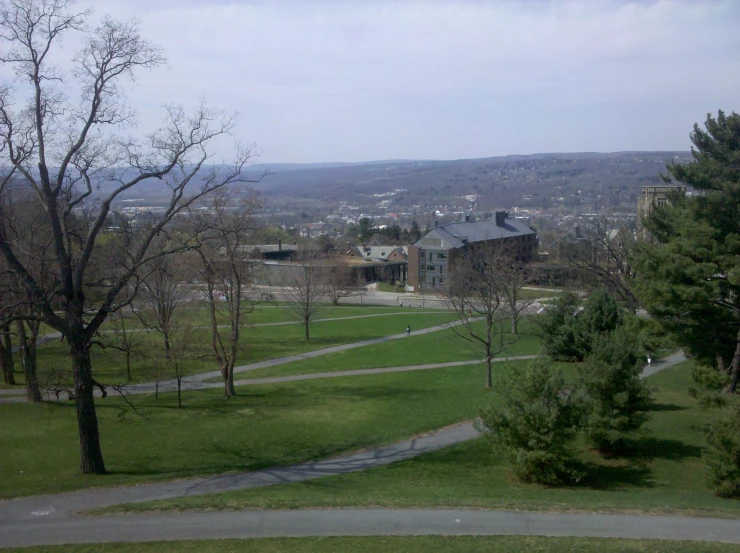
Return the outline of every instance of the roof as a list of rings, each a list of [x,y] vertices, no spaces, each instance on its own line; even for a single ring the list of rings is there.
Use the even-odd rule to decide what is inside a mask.
[[[244,245],[239,247],[243,251],[250,251],[257,250],[263,253],[269,252],[288,251],[297,251],[299,246],[292,244],[269,244],[265,245]]]
[[[352,245],[350,251],[354,251],[357,256],[359,257],[371,259],[386,260],[395,250],[400,250],[403,255],[407,257],[408,251],[408,246],[395,246],[391,245],[381,246],[374,246]]]
[[[421,247],[429,246],[423,242],[429,238],[438,238],[441,242],[440,248],[446,249],[463,247],[466,243],[476,242],[536,234],[534,230],[520,220],[506,217],[503,226],[497,226],[494,219],[490,219],[466,222],[450,223],[436,227],[413,245]]]

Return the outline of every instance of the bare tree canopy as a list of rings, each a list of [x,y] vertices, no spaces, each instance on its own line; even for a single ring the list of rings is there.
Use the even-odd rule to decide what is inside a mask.
[[[206,217],[196,217],[194,222],[199,229],[196,235],[199,271],[205,284],[205,293],[208,306],[211,332],[211,351],[217,362],[223,379],[225,397],[237,395],[234,385],[234,368],[240,345],[242,318],[254,306],[245,304],[248,288],[254,284],[254,265],[251,261],[248,246],[254,242],[255,223],[254,212],[260,205],[259,195],[253,190],[239,196],[224,190],[214,194]],[[228,327],[226,337],[220,328],[221,323]]]
[[[341,298],[351,296],[357,293],[357,282],[349,265],[345,263],[337,263],[334,265],[326,268],[326,288],[327,296],[333,305],[338,305]]]
[[[632,310],[637,309],[638,302],[632,290],[635,273],[630,263],[636,241],[636,219],[632,217],[600,217],[583,226],[577,227],[576,243],[569,247],[562,248],[562,261],[577,269],[584,284],[605,287],[617,298]]]
[[[93,392],[94,381],[90,357],[90,342],[108,316],[130,301],[137,288],[137,271],[154,257],[172,252],[149,252],[152,241],[162,234],[174,217],[208,193],[244,179],[242,170],[250,158],[250,148],[240,148],[231,165],[209,165],[208,147],[215,138],[230,134],[236,123],[236,117],[201,104],[190,114],[177,105],[165,106],[162,126],[141,140],[126,137],[122,131],[136,123],[134,111],[127,106],[123,88],[141,70],[159,67],[165,60],[160,49],[140,35],[137,21],[121,22],[105,16],[95,27],[88,24],[89,12],[77,10],[70,0],[13,0],[0,4],[0,62],[14,66],[17,86],[0,88],[0,141],[6,171],[0,184],[0,190],[14,179],[35,195],[38,216],[51,236],[50,260],[53,279],[44,280],[32,264],[25,262],[22,249],[11,233],[0,230],[0,253],[22,286],[29,305],[36,309],[6,317],[0,325],[15,319],[40,320],[62,333],[68,341],[73,366],[82,473],[105,473],[105,466],[100,444]],[[168,189],[169,199],[162,211],[141,224],[110,227],[113,203],[122,193],[148,180]],[[67,74],[51,62],[64,34],[80,33],[84,46],[73,58],[74,69]],[[14,91],[29,91],[29,98],[14,99]],[[68,98],[68,91],[79,90],[79,98]]]
[[[148,273],[139,287],[139,297],[143,312],[137,312],[143,324],[161,334],[164,341],[166,359],[170,359],[171,347],[171,335],[173,330],[174,318],[175,313],[185,297],[186,288],[182,281],[183,271],[177,271],[177,265],[170,256],[159,256],[145,266]],[[169,246],[167,242],[159,240],[154,249],[166,250]]]
[[[457,252],[450,268],[446,293],[448,302],[457,315],[459,324],[451,327],[457,334],[468,342],[486,363],[486,387],[492,387],[492,358],[503,350],[505,326],[512,316],[507,309],[507,289],[508,283],[504,273],[511,264],[511,258],[504,243],[492,240],[471,244]]]
[[[310,322],[320,310],[329,297],[328,284],[331,279],[331,267],[326,265],[322,257],[321,251],[313,247],[307,245],[299,249],[295,257],[295,262],[283,277],[284,294],[288,303],[288,308],[292,316],[304,325],[306,341],[310,339]]]

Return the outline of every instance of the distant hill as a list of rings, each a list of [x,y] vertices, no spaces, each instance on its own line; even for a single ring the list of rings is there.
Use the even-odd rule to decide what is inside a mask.
[[[552,153],[455,160],[388,160],[357,163],[332,163],[302,164],[280,163],[251,166],[246,175],[255,179],[267,170],[266,176],[252,185],[262,191],[269,205],[276,207],[332,205],[341,202],[364,206],[379,206],[377,195],[394,192],[386,204],[389,211],[403,211],[418,205],[422,210],[439,205],[463,207],[471,203],[465,196],[478,198],[476,207],[480,209],[508,208],[518,206],[523,208],[576,207],[581,210],[635,206],[642,185],[661,183],[660,176],[669,160],[689,161],[690,152],[666,151],[662,152],[566,153]],[[120,200],[137,200],[137,204],[154,205],[166,202],[170,191],[163,181],[153,179],[142,183],[120,196]],[[104,181],[98,183],[100,193],[109,192],[116,184]]]
[[[690,160],[690,152],[663,152],[565,153],[552,153],[441,161],[434,160],[420,161],[401,160],[372,162],[359,164],[322,164],[280,169],[291,164],[277,164],[270,166],[270,172],[257,186],[270,200],[290,203],[302,200],[359,202],[362,197],[402,189],[406,190],[398,199],[409,205],[428,205],[448,202],[465,195],[477,194],[480,208],[517,206],[548,207],[557,202],[598,207],[634,204],[642,185],[661,183],[659,174],[665,171],[665,163],[673,159]]]

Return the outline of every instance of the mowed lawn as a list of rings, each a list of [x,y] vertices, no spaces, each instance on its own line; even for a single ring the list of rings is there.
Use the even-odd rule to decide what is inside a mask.
[[[242,329],[242,348],[237,360],[238,365],[396,334],[403,333],[407,324],[413,324],[415,328],[425,328],[446,323],[454,319],[454,314],[447,312],[426,312],[416,311],[407,316],[398,308],[341,308],[330,311],[336,315],[349,316],[362,318],[319,321],[311,325],[311,340],[305,340],[303,325],[295,324],[272,326],[251,326]],[[174,369],[164,363],[164,347],[161,335],[154,332],[141,333],[137,354],[131,358],[131,382],[142,382],[174,378]],[[67,343],[56,339],[38,347],[39,380],[43,386],[56,382],[59,371],[65,374],[69,385],[71,365]],[[93,351],[93,369],[96,379],[103,384],[119,384],[127,382],[124,353],[114,347],[101,348],[95,347]],[[208,330],[195,328],[190,331],[184,371],[186,375],[216,370],[216,365],[209,353],[210,334]],[[16,356],[16,379],[19,387],[23,385],[24,379]],[[175,346],[182,342],[176,331],[171,343]],[[115,344],[115,337],[107,333],[103,339]],[[263,309],[267,311],[284,311],[279,309]]]
[[[362,369],[477,360],[483,359],[481,349],[462,337],[463,329],[459,327],[433,333],[414,336],[387,343],[377,344],[330,354],[316,358],[297,361],[277,366],[247,372],[242,378],[256,378]],[[531,320],[525,320],[520,323],[519,336],[514,336],[508,333],[508,325],[504,337],[504,350],[497,357],[540,354],[542,348],[539,327]],[[419,320],[409,317],[402,322],[408,321],[414,331],[423,328],[414,326]]]
[[[560,511],[617,511],[713,516],[740,517],[740,501],[715,497],[706,483],[703,463],[701,457],[705,444],[702,426],[718,413],[699,410],[686,391],[690,383],[690,362],[664,370],[648,380],[656,387],[655,402],[645,433],[636,441],[634,457],[627,459],[606,461],[583,446],[583,460],[587,463],[588,474],[577,486],[554,488],[522,484],[515,480],[506,460],[493,454],[486,440],[480,439],[378,469],[295,484],[116,507],[110,510],[127,511],[186,509],[288,509],[314,507],[454,507]],[[438,371],[423,372],[420,382]],[[480,394],[472,394],[471,401],[479,404]],[[447,369],[444,374],[466,374]]]
[[[371,537],[276,538],[187,541],[171,541],[140,543],[120,543],[20,548],[4,550],[10,553],[58,553],[72,551],[76,553],[256,553],[430,553],[591,553],[595,551],[602,553],[739,553],[740,546],[731,544],[661,540],[640,540],[589,538],[563,538],[520,536],[379,536]]]
[[[237,388],[239,395],[226,401],[219,389],[184,393],[184,409],[177,409],[175,394],[162,394],[157,402],[151,395],[130,397],[139,414],[117,396],[97,400],[102,446],[109,476],[83,476],[78,472],[79,454],[74,402],[0,405],[0,445],[0,497],[59,492],[89,487],[108,486],[256,469],[324,458],[346,451],[388,443],[474,417],[486,396],[482,368],[468,366],[428,371],[343,378]]]

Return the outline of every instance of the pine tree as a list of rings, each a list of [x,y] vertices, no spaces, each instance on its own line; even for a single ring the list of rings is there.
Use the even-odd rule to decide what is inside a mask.
[[[669,182],[676,180],[694,188],[697,193],[689,196],[674,195],[669,205],[655,208],[650,219],[644,222],[652,238],[639,245],[634,261],[637,277],[635,290],[642,304],[675,336],[678,343],[685,347],[705,366],[721,371],[720,377],[726,380],[725,391],[734,393],[740,376],[740,224],[740,115],[733,113],[728,117],[720,110],[716,118],[708,114],[704,131],[696,124],[691,135],[693,160],[686,164],[672,162],[667,165],[669,175],[663,178]]]

